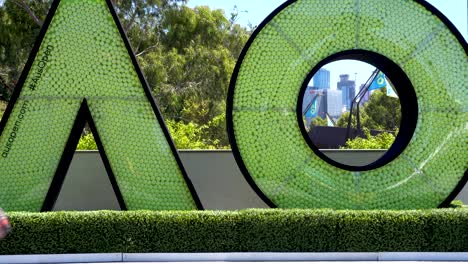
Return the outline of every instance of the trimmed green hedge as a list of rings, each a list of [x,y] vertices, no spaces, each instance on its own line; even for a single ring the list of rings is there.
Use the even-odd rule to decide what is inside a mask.
[[[421,211],[345,211],[323,210],[270,210],[159,212],[146,211],[124,212],[105,211],[87,212],[17,213],[10,213],[13,230],[10,236],[0,242],[0,254],[36,254],[137,252],[141,253],[152,252],[385,252],[468,251],[468,210],[464,208],[453,208]]]

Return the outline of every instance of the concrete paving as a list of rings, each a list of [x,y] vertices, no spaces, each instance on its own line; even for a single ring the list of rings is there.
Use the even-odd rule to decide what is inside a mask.
[[[118,263],[133,264],[207,264],[228,263],[233,263],[231,262],[109,262],[105,263],[99,262],[94,263],[58,263],[61,264],[114,264]],[[318,263],[327,264],[349,264],[351,261],[346,262],[344,261],[340,262],[332,261],[317,261],[313,262],[261,262],[264,264],[276,264],[287,263],[305,264],[309,263],[314,264]],[[394,264],[400,262],[394,261],[395,262],[387,261],[352,261],[352,263],[377,264]],[[424,261],[418,261],[406,262],[403,263],[424,264],[452,264],[455,262],[446,262]],[[257,264],[260,262],[234,262],[241,264]],[[456,262],[459,263],[468,263],[468,262]]]
[[[115,263],[138,264],[152,264],[150,263],[157,264],[187,264],[187,262],[105,262],[107,263],[99,262],[94,263],[59,263],[62,264],[110,264]],[[311,261],[307,262],[261,262],[267,264],[282,264],[289,263],[287,264],[295,263],[299,264],[312,263],[335,264],[348,264],[351,262],[341,261],[316,261],[314,262]],[[352,264],[395,264],[395,262],[389,261],[353,261]],[[445,262],[423,261],[412,261],[406,262],[404,263],[425,264],[453,264],[453,262]],[[233,263],[231,262],[190,262],[190,264],[204,264],[225,263]],[[237,262],[235,263],[250,264],[258,264],[258,262]],[[456,262],[459,263],[468,263],[468,262]]]
[[[256,263],[260,262],[267,263],[334,263],[356,262],[375,263],[383,263],[399,261],[421,263],[431,263],[435,262],[442,263],[464,262],[468,263],[468,252],[450,253],[445,252],[437,253],[426,253],[414,252],[405,253],[397,252],[363,253],[282,253],[265,252],[261,253],[153,253],[115,253],[93,254],[32,255],[0,256],[0,264],[6,263],[11,264],[37,264],[41,263],[68,264],[93,264],[128,263],[132,264],[147,263],[169,264],[188,263],[198,263],[202,264],[217,263]]]

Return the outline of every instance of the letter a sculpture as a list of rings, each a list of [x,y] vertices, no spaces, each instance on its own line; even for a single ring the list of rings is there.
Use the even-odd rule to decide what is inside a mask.
[[[188,210],[202,208],[197,196],[183,168],[171,139],[115,12],[110,0],[56,0],[52,5],[51,10],[25,68],[9,106],[0,125],[0,204],[5,210],[26,211],[51,211],[59,193],[82,130],[87,120],[93,131],[111,182],[122,209],[136,210],[140,209],[159,210]]]

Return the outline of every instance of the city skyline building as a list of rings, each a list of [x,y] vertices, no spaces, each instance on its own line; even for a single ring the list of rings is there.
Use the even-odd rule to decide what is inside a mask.
[[[356,84],[354,80],[350,80],[349,78],[349,74],[343,74],[341,75],[340,76],[340,80],[337,84],[337,90],[338,90],[342,92],[342,105],[346,107],[346,111],[349,111],[351,107],[352,102],[356,94]]]
[[[326,120],[327,112],[332,118],[337,119],[342,115],[342,96],[341,91],[328,89],[316,89],[316,87],[310,86],[306,90],[304,96],[302,104],[302,111],[306,113],[304,116],[306,122],[305,123],[306,127],[308,127],[313,119],[314,118],[319,117]],[[309,106],[312,107],[312,111],[308,111],[307,112]],[[315,114],[310,114],[312,112]]]
[[[313,77],[313,86],[316,90],[325,89],[330,89],[330,78],[331,74],[330,71],[324,68],[321,68]]]
[[[337,119],[338,118],[342,115],[342,104],[343,106],[342,97],[342,92],[343,91],[327,89],[325,93],[326,93],[326,105],[327,113],[332,117]]]

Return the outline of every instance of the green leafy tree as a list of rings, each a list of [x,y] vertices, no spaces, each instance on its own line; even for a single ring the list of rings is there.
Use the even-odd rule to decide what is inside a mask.
[[[170,119],[167,123],[168,128],[173,138],[176,145],[179,149],[215,149],[216,147],[204,141],[203,132],[207,127],[205,126],[200,127],[196,124],[192,122],[187,123],[183,122],[177,122]]]
[[[351,149],[388,149],[393,143],[395,139],[394,134],[386,132],[380,134],[376,136],[371,136],[369,130],[393,131],[398,134],[401,118],[401,107],[399,99],[387,96],[385,88],[376,91],[372,94],[370,99],[361,109],[360,113],[361,127],[365,134],[365,138],[358,137],[347,142],[344,148]],[[350,113],[346,111],[337,122],[337,127],[347,127]],[[357,119],[354,114],[351,124],[353,128],[357,128]]]
[[[112,0],[151,89],[165,119],[178,124],[174,129],[184,129],[192,124],[199,128],[207,145],[225,149],[229,145],[224,122],[225,100],[231,75],[238,57],[250,34],[249,30],[235,23],[239,11],[234,9],[228,19],[223,10],[212,10],[205,6],[190,8],[185,5],[186,0]],[[11,95],[51,4],[52,0],[0,0],[0,97],[7,99]]]
[[[400,125],[401,119],[401,107],[399,99],[387,96],[386,93],[386,89],[381,89],[374,92],[371,96],[370,100],[365,104],[364,108],[366,113],[369,118],[373,123],[373,129],[385,130],[390,131],[394,131],[398,130]]]
[[[150,76],[149,81],[162,112],[166,118],[177,122],[194,123],[200,127],[205,127],[203,134],[207,141],[219,148],[227,148],[228,142],[225,125],[224,119],[225,105],[225,100],[232,72],[238,57],[249,36],[248,30],[232,23],[225,15],[223,10],[212,10],[205,6],[190,8],[186,6],[168,10],[164,14],[162,24],[163,32],[161,40],[162,46],[141,59],[146,74]]]
[[[0,120],[1,120],[6,109],[7,105],[7,103],[5,102],[0,101]]]
[[[87,133],[89,134],[83,135],[81,136],[79,142],[77,146],[77,150],[97,150],[97,145],[93,136],[91,133]]]
[[[393,134],[385,132],[374,136],[371,135],[369,129],[364,129],[365,138],[357,137],[358,138],[348,140],[343,148],[344,149],[389,149],[395,140],[395,136]]]
[[[374,120],[370,118],[366,111],[361,109],[360,114],[360,118],[361,128],[376,129],[380,127]],[[345,112],[341,116],[336,123],[337,127],[342,127],[346,128],[348,125],[350,112]],[[354,128],[358,127],[357,126],[357,120],[356,115],[353,115],[351,126]]]
[[[371,96],[369,101],[360,109],[360,113],[361,127],[373,130],[396,131],[399,129],[401,118],[401,107],[399,99],[387,96],[385,88],[375,91]],[[347,127],[350,113],[346,111],[337,122],[337,126],[342,127]],[[353,114],[352,127],[357,128],[357,119],[355,114]]]
[[[2,98],[8,100],[13,92],[14,88],[23,68],[31,49],[43,23],[43,21],[50,6],[49,1],[41,0],[6,0],[0,7],[0,93]]]
[[[318,126],[328,126],[328,123],[326,119],[324,118],[318,117],[316,117],[312,119],[310,124],[309,125],[308,129],[309,131],[313,129]]]

